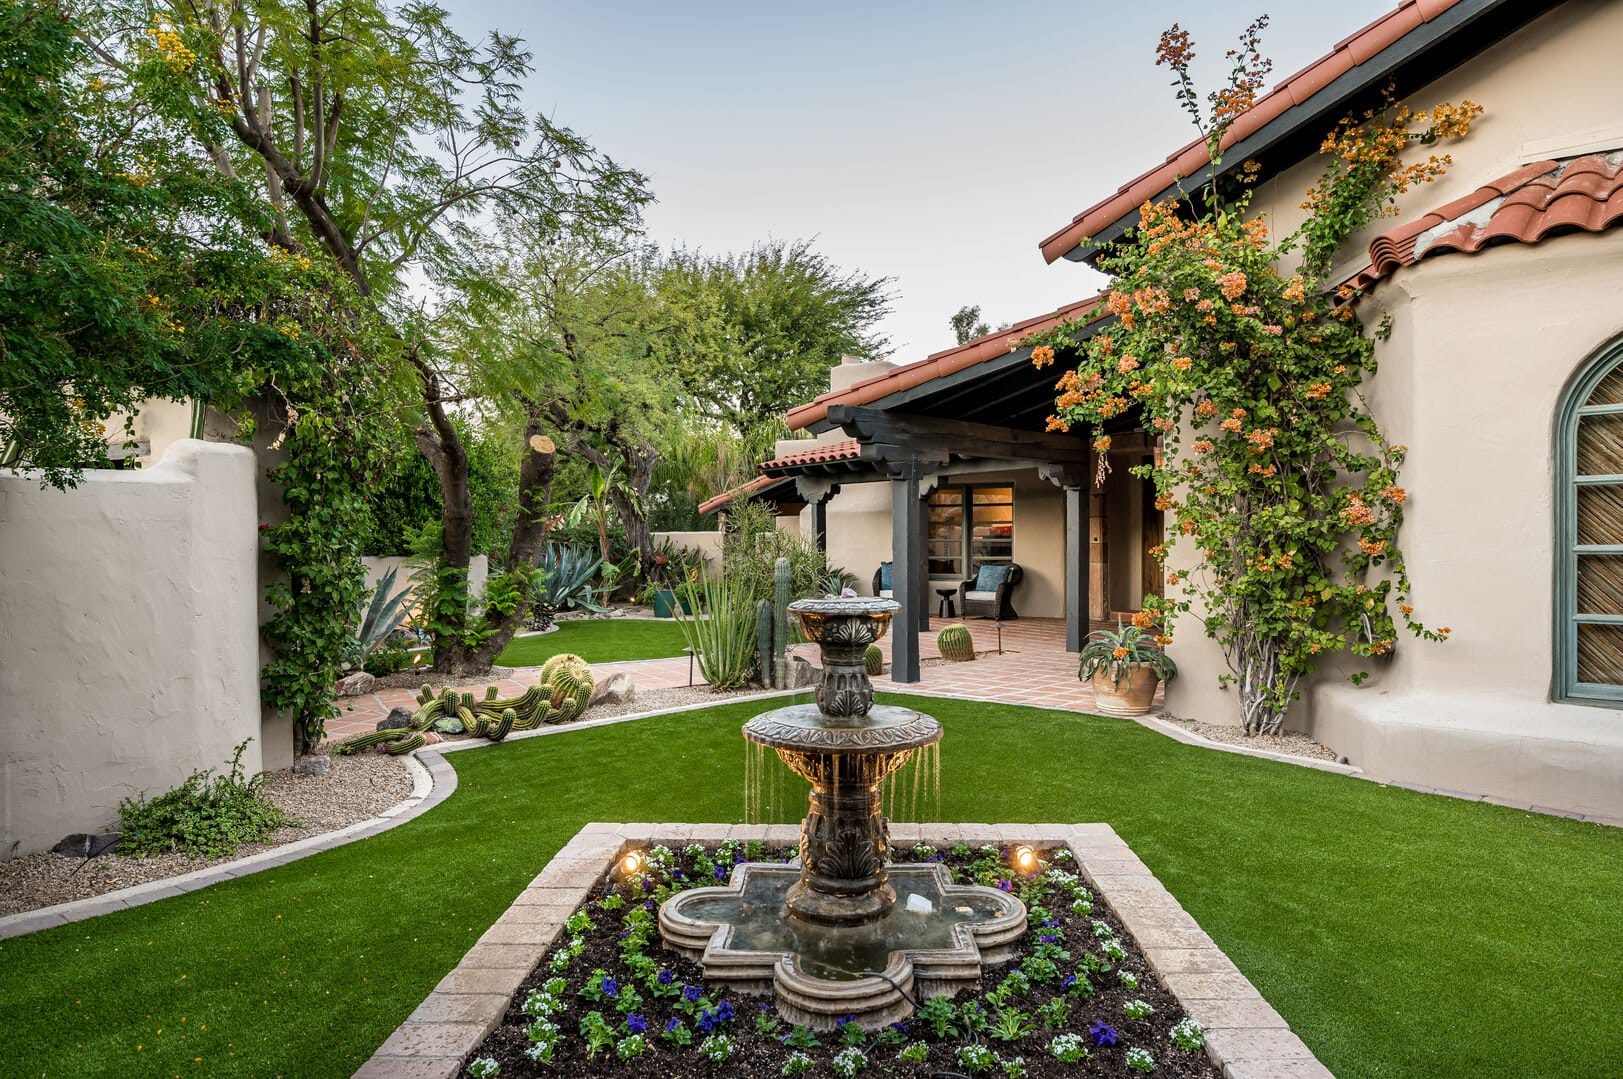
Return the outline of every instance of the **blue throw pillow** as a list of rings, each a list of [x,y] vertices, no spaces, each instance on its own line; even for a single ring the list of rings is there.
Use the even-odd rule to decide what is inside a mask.
[[[986,592],[994,591],[1007,582],[1011,572],[1011,567],[1006,565],[984,565],[979,567],[974,590]]]
[[[893,562],[886,561],[881,563],[879,567],[880,587],[882,591],[893,589],[893,581],[892,577],[893,569]]]

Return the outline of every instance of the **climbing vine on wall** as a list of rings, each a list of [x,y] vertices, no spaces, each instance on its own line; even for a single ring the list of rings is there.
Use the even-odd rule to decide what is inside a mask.
[[[1061,374],[1051,430],[1087,423],[1102,454],[1110,449],[1105,427],[1135,409],[1162,442],[1155,462],[1134,469],[1155,482],[1158,507],[1175,521],[1168,543],[1152,551],[1162,561],[1180,541],[1193,545],[1193,557],[1168,573],[1169,596],[1147,598],[1140,624],[1162,624],[1164,645],[1178,616],[1194,611],[1223,650],[1248,733],[1277,732],[1302,682],[1328,654],[1345,651],[1365,659],[1392,653],[1401,623],[1415,636],[1442,641],[1450,630],[1428,628],[1414,617],[1407,570],[1397,539],[1407,493],[1397,480],[1406,447],[1387,441],[1361,390],[1375,370],[1374,338],[1355,316],[1352,293],[1327,278],[1332,257],[1354,231],[1393,209],[1398,194],[1441,175],[1449,162],[1442,156],[1405,164],[1405,151],[1465,135],[1480,107],[1466,101],[1417,114],[1392,106],[1340,123],[1322,147],[1330,162],[1304,205],[1308,218],[1293,234],[1275,239],[1265,218],[1250,215],[1250,182],[1261,170],[1248,161],[1235,182],[1215,180],[1190,198],[1143,205],[1137,228],[1099,254],[1097,262],[1113,279],[1102,306],[1114,320],[1080,343],[1077,325],[1061,326],[1032,338],[1034,364],[1047,366],[1062,352],[1075,366]],[[1179,101],[1195,120],[1217,169],[1229,125],[1254,104],[1270,65],[1259,52],[1261,19],[1242,37],[1227,84],[1200,100],[1189,75],[1193,44],[1176,25],[1162,37],[1157,61],[1174,71]]]

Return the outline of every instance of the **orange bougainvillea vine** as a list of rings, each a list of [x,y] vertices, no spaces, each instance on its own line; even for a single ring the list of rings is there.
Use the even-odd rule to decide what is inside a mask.
[[[1400,628],[1433,641],[1447,636],[1416,621],[1397,533],[1409,494],[1397,481],[1405,450],[1385,439],[1360,390],[1375,369],[1374,340],[1326,278],[1335,253],[1352,233],[1389,210],[1403,190],[1436,178],[1449,164],[1447,156],[1406,163],[1405,150],[1465,136],[1480,107],[1468,102],[1415,114],[1398,105],[1338,124],[1325,143],[1326,168],[1305,203],[1309,216],[1294,234],[1275,239],[1263,218],[1251,215],[1248,185],[1260,172],[1249,164],[1184,199],[1144,204],[1137,228],[1099,254],[1097,264],[1114,278],[1102,308],[1111,322],[1090,337],[1073,323],[1031,337],[1034,362],[1062,366],[1051,430],[1087,425],[1106,449],[1104,429],[1135,408],[1142,427],[1161,433],[1161,453],[1134,472],[1154,479],[1171,538],[1157,553],[1187,541],[1194,553],[1168,572],[1169,597],[1145,600],[1151,618],[1166,626],[1193,610],[1224,651],[1248,732],[1274,733],[1321,658],[1339,651],[1374,658],[1392,653]],[[1162,37],[1157,61],[1174,69],[1178,100],[1193,115],[1217,166],[1228,127],[1253,103],[1269,68],[1258,46],[1265,20],[1257,20],[1232,52],[1230,80],[1201,103],[1188,73],[1194,44],[1176,25]]]

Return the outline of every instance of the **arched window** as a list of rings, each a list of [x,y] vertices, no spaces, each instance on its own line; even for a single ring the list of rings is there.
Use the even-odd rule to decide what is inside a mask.
[[[1556,452],[1557,489],[1556,654],[1555,695],[1560,698],[1623,703],[1623,342],[1618,342],[1593,360],[1571,387],[1559,413]]]

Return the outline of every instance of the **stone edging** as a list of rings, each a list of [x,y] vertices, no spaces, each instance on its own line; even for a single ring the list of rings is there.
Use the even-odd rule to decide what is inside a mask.
[[[897,845],[1026,842],[1069,846],[1087,882],[1112,906],[1167,989],[1205,1032],[1207,1053],[1226,1079],[1334,1079],[1329,1071],[1108,824],[931,824],[892,824],[891,837]],[[563,922],[586,900],[603,871],[627,849],[661,843],[675,847],[692,842],[751,841],[790,844],[800,838],[797,825],[591,823],[574,836],[354,1076],[358,1078],[456,1079],[464,1061],[500,1022],[519,987],[563,930]]]
[[[333,831],[315,835],[240,859],[82,899],[0,917],[0,939],[8,939],[185,894],[222,881],[285,865],[307,856],[375,835],[413,819],[444,801],[457,787],[457,775],[441,753],[488,747],[497,744],[478,738],[421,749],[404,757],[414,782],[410,796],[374,817]],[[509,735],[509,742],[626,722],[714,706],[709,701],[541,728]],[[799,689],[722,698],[720,703],[744,702],[806,692]]]

